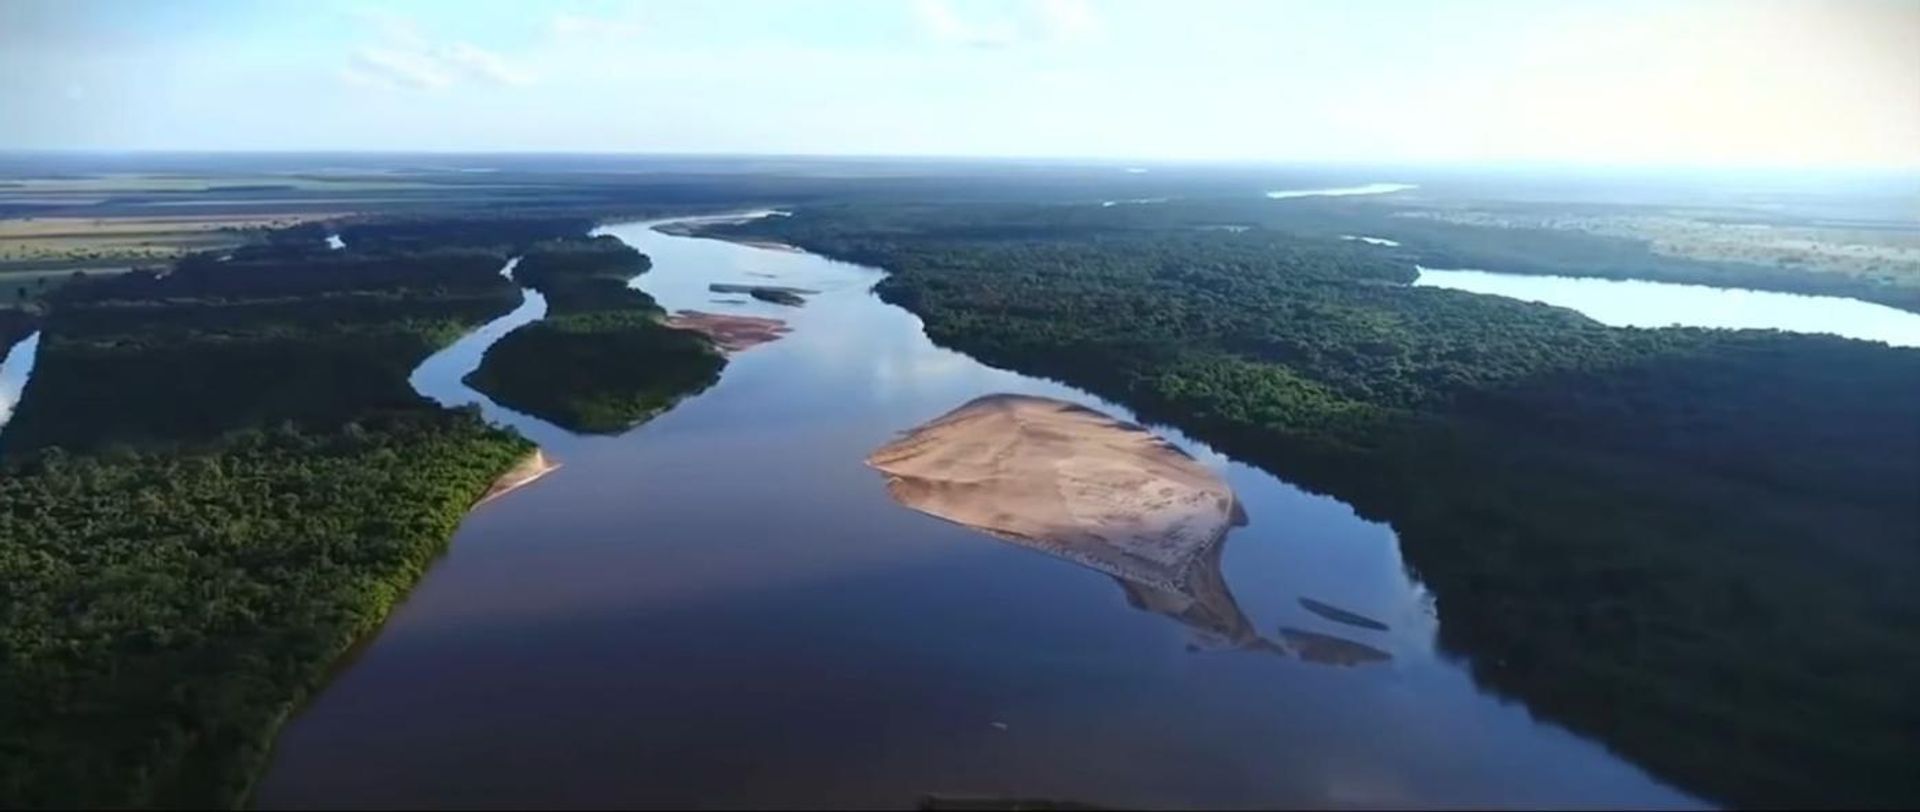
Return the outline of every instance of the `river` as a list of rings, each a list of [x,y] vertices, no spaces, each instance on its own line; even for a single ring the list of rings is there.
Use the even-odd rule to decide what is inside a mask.
[[[9,347],[4,355],[0,355],[0,429],[4,427],[10,420],[33,370],[41,336],[40,332],[36,331]]]
[[[1178,432],[1159,430],[1233,485],[1250,521],[1226,537],[1213,589],[1182,597],[1202,611],[1175,612],[1113,577],[900,507],[862,459],[899,433],[984,393],[1015,392],[1067,399],[1128,419],[1129,410],[1056,383],[1013,374],[930,344],[917,318],[869,294],[881,272],[808,254],[663,234],[640,222],[603,229],[653,257],[653,269],[635,281],[667,307],[788,318],[793,334],[735,356],[716,386],[622,436],[582,437],[484,402],[489,418],[530,435],[563,467],[533,484],[475,510],[417,589],[334,682],[283,730],[256,797],[261,806],[910,806],[925,793],[1043,797],[1117,806],[1320,805],[1699,806],[1603,749],[1476,688],[1463,666],[1436,652],[1434,605],[1405,569],[1391,528],[1359,519],[1348,506],[1231,461]],[[539,317],[529,302],[424,364],[414,384],[442,403],[486,401],[457,381],[505,327]],[[1390,660],[1346,667],[1311,662],[1281,650],[1282,626],[1342,637],[1389,654]],[[762,302],[716,303],[708,282],[768,283],[821,290],[798,310]],[[1301,602],[1319,601],[1383,622],[1387,631],[1341,623]]]
[[[1684,326],[1730,329],[1775,329],[1792,332],[1822,333],[1907,347],[1920,347],[1920,314],[1850,298],[1637,280],[1497,273],[1478,270],[1449,270],[1420,268],[1415,285],[1497,295],[1575,309],[1601,323],[1618,327],[1655,327]]]

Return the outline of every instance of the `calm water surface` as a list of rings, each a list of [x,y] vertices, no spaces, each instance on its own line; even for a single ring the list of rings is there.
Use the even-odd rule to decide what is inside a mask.
[[[0,428],[4,426],[10,419],[34,367],[41,334],[36,331],[8,348],[0,358]]]
[[[1323,196],[1338,197],[1362,195],[1371,195],[1388,194],[1419,188],[1414,184],[1379,182],[1356,186],[1267,191],[1264,195],[1271,199],[1288,199]]]
[[[1855,299],[1637,280],[1508,274],[1474,270],[1448,270],[1421,268],[1415,286],[1430,286],[1497,295],[1571,308],[1607,325],[1626,327],[1662,327],[1677,326],[1768,329],[1807,333],[1824,333],[1906,347],[1920,347],[1920,314]]]
[[[1251,522],[1227,535],[1214,588],[1192,597],[1206,611],[1178,614],[1131,606],[1124,581],[897,506],[862,458],[895,435],[984,393],[1015,392],[1069,399],[1124,418],[1129,411],[1060,385],[995,369],[930,344],[916,318],[869,295],[880,272],[804,254],[668,236],[637,223],[604,229],[652,256],[655,268],[635,282],[669,307],[789,318],[792,335],[736,356],[718,385],[638,429],[616,437],[579,437],[487,403],[489,416],[534,436],[564,467],[520,491],[475,510],[416,592],[344,673],[285,729],[257,799],[263,806],[909,806],[923,793],[1043,796],[1112,805],[1313,805],[1694,806],[1698,804],[1591,744],[1476,689],[1462,668],[1435,654],[1432,600],[1406,573],[1390,528],[1358,519],[1343,502],[1306,493],[1171,431],[1162,433],[1220,472],[1238,492]],[[1390,653],[1390,661],[1348,668],[1306,662],[1281,650],[1281,626],[1340,636]],[[715,303],[708,282],[764,282],[822,290],[803,308]],[[490,339],[474,339],[414,379],[441,402],[471,402],[456,381]],[[1335,622],[1303,608],[1307,597],[1387,623],[1385,632]]]

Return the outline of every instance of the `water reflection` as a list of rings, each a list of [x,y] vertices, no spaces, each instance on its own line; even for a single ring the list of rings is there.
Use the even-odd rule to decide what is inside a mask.
[[[929,342],[918,319],[868,293],[881,272],[805,254],[662,234],[642,222],[604,229],[653,257],[654,268],[633,282],[666,307],[788,319],[791,334],[732,358],[717,385],[625,435],[558,440],[566,467],[468,517],[451,546],[364,654],[283,731],[257,800],[261,807],[905,806],[930,793],[1047,797],[1118,806],[1504,805],[1677,807],[1695,804],[1594,744],[1531,718],[1524,707],[1481,694],[1465,670],[1432,649],[1437,622],[1427,593],[1408,576],[1391,528],[1356,517],[1351,508],[1230,460],[1175,430],[1152,428],[1225,483],[1254,522],[1125,576],[980,538],[980,532],[899,506],[864,461],[873,449],[977,396],[1005,392],[1060,399],[1130,420],[1130,410],[1060,384],[990,367]],[[1338,670],[1292,657],[1240,655],[1276,628],[1328,631],[1298,596],[1324,597],[1392,627],[1359,639],[1392,659]],[[716,306],[707,284],[747,278],[822,291],[797,310],[755,300]],[[1230,650],[1220,657],[1191,652],[1196,636]],[[1112,593],[1117,583],[1140,612],[1123,609]]]
[[[1920,347],[1920,314],[1855,299],[1637,280],[1510,274],[1483,271],[1420,268],[1415,285],[1497,295],[1571,308],[1607,325],[1621,327],[1654,327],[1685,326],[1726,329],[1774,329],[1793,332],[1830,334],[1906,347]]]
[[[41,334],[36,331],[12,346],[0,362],[0,428],[4,426],[10,419],[31,374],[37,355]]]
[[[1392,655],[1379,649],[1334,635],[1282,626],[1280,633],[1290,649],[1304,661],[1344,667],[1386,662],[1392,659]]]
[[[502,406],[465,383],[464,378],[478,368],[488,348],[513,330],[544,317],[547,310],[545,296],[530,288],[522,288],[523,302],[513,310],[474,330],[422,361],[410,375],[409,383],[416,392],[448,408],[472,407],[479,409],[483,418],[495,425],[513,428],[543,448],[572,438],[572,433],[536,417]],[[511,280],[519,261],[517,256],[506,263],[499,273]]]
[[[1288,199],[1319,196],[1341,197],[1346,196],[1387,194],[1419,188],[1415,184],[1379,182],[1356,186],[1267,191],[1265,196],[1271,199]]]
[[[1321,617],[1339,623],[1380,632],[1389,631],[1389,626],[1381,622],[1357,613],[1310,598],[1303,597],[1298,600],[1302,607]]]

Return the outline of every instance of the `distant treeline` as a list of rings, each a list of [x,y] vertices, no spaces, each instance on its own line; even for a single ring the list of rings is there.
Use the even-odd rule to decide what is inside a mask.
[[[1364,235],[1399,241],[1398,247],[1349,245],[1369,256],[1394,260],[1400,267],[1467,268],[1509,273],[1637,279],[1851,297],[1920,313],[1920,279],[1869,278],[1733,261],[1710,261],[1656,253],[1646,241],[1560,229],[1477,226],[1411,216],[1407,205],[1377,200],[1304,199],[1276,201],[1249,194],[1229,197],[1197,196],[1151,204],[1113,206],[991,202],[939,204],[901,202],[885,206],[833,203],[807,207],[813,214],[849,213],[851,219],[817,218],[818,239],[838,233],[873,235],[912,230],[929,217],[941,219],[940,235],[954,239],[1103,239],[1135,234],[1221,234],[1243,229],[1254,238],[1262,234],[1315,242],[1343,242],[1342,235]],[[1585,207],[1597,213],[1620,213],[1621,207]],[[747,226],[746,232],[765,230],[766,226]]]
[[[1205,231],[1129,211],[1122,226],[1083,207],[977,207],[822,207],[729,228],[891,270],[878,293],[923,317],[930,337],[989,363],[1066,381],[1135,407],[1285,478],[1333,495],[1396,527],[1407,559],[1439,602],[1441,645],[1467,657],[1478,680],[1608,745],[1685,788],[1734,805],[1912,805],[1920,796],[1920,591],[1920,362],[1920,352],[1835,338],[1752,331],[1612,329],[1560,308],[1403,284],[1413,277],[1407,253],[1267,230]]]

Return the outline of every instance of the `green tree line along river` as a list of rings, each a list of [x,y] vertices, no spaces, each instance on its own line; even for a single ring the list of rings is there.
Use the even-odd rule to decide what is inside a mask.
[[[1609,328],[1565,309],[1411,285],[1413,263],[1372,246],[1265,231],[1198,231],[1186,226],[1087,227],[1085,207],[856,207],[818,207],[728,228],[891,271],[877,292],[921,316],[932,339],[996,365],[1061,380],[1122,402],[1290,480],[1334,495],[1397,530],[1409,563],[1438,599],[1442,647],[1469,659],[1476,680],[1610,746],[1678,785],[1733,805],[1902,804],[1920,796],[1920,595],[1911,588],[1920,567],[1920,351],[1828,337],[1771,332]]]
[[[486,425],[473,410],[443,410],[408,388],[408,372],[437,348],[516,305],[520,292],[497,272],[510,256],[529,250],[529,277],[553,294],[561,317],[598,331],[601,310],[615,335],[606,345],[564,351],[602,353],[651,320],[650,303],[599,273],[633,274],[646,258],[585,240],[592,223],[578,218],[394,219],[345,227],[346,250],[330,250],[320,228],[289,229],[227,255],[194,255],[170,269],[75,280],[49,297],[38,363],[18,413],[0,443],[0,685],[0,806],[234,806],[243,802],[280,726],[356,641],[376,628],[440,552],[468,509],[495,478],[532,450],[524,439]],[[670,357],[696,370],[674,380],[709,381],[720,358],[700,337],[676,333]],[[640,411],[623,400],[579,419],[631,422]],[[617,396],[662,391],[630,370]],[[0,310],[0,333],[25,333],[28,317]],[[590,257],[592,272],[576,280],[569,258]]]

